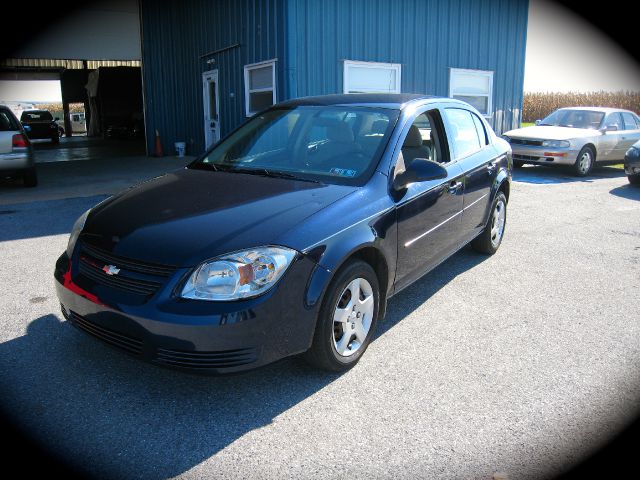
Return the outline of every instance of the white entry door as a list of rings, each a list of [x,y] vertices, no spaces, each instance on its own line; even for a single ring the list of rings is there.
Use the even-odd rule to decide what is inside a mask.
[[[203,92],[204,114],[205,150],[220,139],[219,103],[218,70],[203,72]]]

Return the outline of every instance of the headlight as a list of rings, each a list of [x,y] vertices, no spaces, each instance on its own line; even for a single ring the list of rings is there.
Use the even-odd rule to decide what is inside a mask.
[[[630,147],[627,151],[625,155],[626,158],[631,159],[636,159],[640,158],[640,149],[639,149],[635,147]]]
[[[565,140],[546,140],[542,142],[542,146],[545,147],[562,148],[566,148],[570,147],[570,142]]]
[[[83,229],[87,218],[92,209],[90,209],[85,212],[77,219],[72,228],[69,239],[67,249],[67,254],[69,258],[71,258],[75,244],[79,236]]]
[[[510,142],[511,139],[509,139],[511,138],[505,135],[501,135],[503,136],[501,138],[506,141],[509,142]]]
[[[197,268],[191,275],[182,290],[181,297],[186,298],[213,301],[229,301],[254,297],[264,293],[277,283],[291,263],[297,252],[288,248],[268,246],[229,254],[204,263]]]

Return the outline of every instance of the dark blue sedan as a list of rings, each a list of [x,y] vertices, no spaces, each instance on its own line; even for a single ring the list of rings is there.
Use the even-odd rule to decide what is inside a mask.
[[[129,353],[159,365],[210,373],[235,372],[250,369],[302,352],[311,363],[327,370],[342,371],[352,367],[366,350],[389,299],[469,243],[483,254],[495,254],[503,239],[511,177],[511,150],[472,106],[457,100],[402,94],[355,94],[303,98],[282,103],[254,116],[186,168],[154,179],[106,200],[82,215],[74,225],[66,252],[58,259],[54,275],[64,317],[87,333]]]

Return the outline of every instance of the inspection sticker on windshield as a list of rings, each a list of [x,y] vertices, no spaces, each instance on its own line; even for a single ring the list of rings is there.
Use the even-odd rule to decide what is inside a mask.
[[[346,177],[355,177],[356,175],[356,171],[351,169],[346,169],[334,167],[330,169],[330,173],[336,175]]]

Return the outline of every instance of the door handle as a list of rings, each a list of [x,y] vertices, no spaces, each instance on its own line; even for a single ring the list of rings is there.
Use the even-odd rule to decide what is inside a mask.
[[[492,163],[489,163],[486,165],[488,173],[491,174],[495,171],[496,167],[496,165]]]
[[[449,193],[455,195],[462,186],[463,185],[462,182],[454,181],[453,181],[449,183],[448,188]]]

